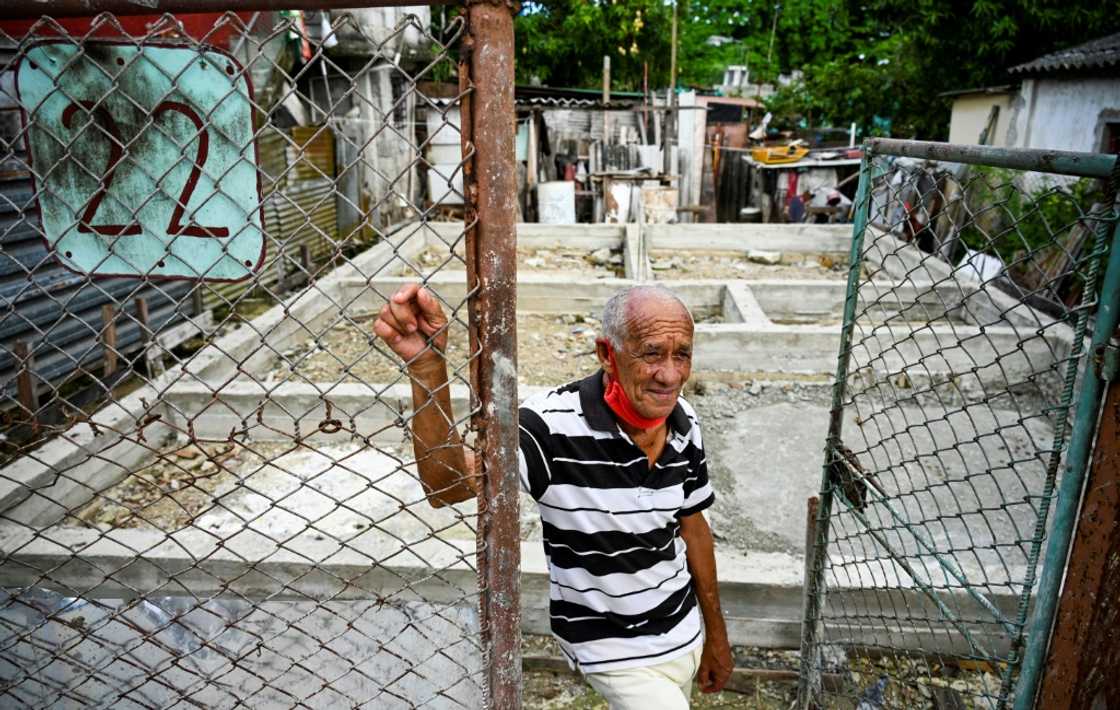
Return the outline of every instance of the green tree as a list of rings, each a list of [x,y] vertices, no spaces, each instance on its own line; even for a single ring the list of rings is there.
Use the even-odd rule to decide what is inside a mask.
[[[870,0],[861,10],[863,16],[875,18],[852,34],[858,40],[841,54],[820,57],[803,65],[809,102],[805,109],[813,109],[822,120],[840,122],[853,120],[869,131],[872,115],[890,119],[894,136],[945,139],[948,131],[950,100],[939,96],[942,92],[1008,83],[1007,69],[1042,55],[1120,30],[1120,3],[1116,0],[1026,0]],[[855,17],[855,2],[849,8],[849,16]]]
[[[1087,40],[1120,31],[1120,0],[739,0],[679,0],[678,85],[708,89],[719,82],[727,64],[747,64],[753,81],[769,81],[798,69],[804,72],[805,82],[782,90],[769,105],[786,120],[812,117],[813,124],[843,126],[855,120],[865,134],[887,124],[894,136],[944,139],[948,129],[950,101],[937,95],[946,91],[1005,83],[1009,67]],[[526,4],[517,20],[518,78],[524,82],[535,76],[551,86],[600,87],[603,54],[612,56],[612,86],[621,89],[641,88],[643,62],[649,64],[651,88],[668,85],[672,7],[666,0],[545,0]],[[728,37],[731,42],[710,43],[712,37]]]
[[[644,63],[648,62],[651,88],[663,87],[668,81],[669,68],[671,8],[658,0],[619,0],[600,2],[589,0],[543,0],[524,5],[521,14],[516,18],[517,76],[519,82],[527,82],[534,77],[551,86],[593,88],[601,87],[603,56],[610,55],[612,87],[621,90],[641,90]]]

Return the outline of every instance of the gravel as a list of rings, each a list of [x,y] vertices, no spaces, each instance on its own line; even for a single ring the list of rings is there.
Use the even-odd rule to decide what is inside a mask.
[[[622,278],[624,273],[621,247],[616,249],[603,248],[595,251],[559,247],[548,249],[518,248],[518,272],[544,272],[582,277]],[[438,270],[465,270],[466,266],[461,246],[457,243],[454,257],[445,250],[427,248],[412,259],[410,264],[401,264],[392,272],[397,276],[427,276]]]
[[[403,364],[372,332],[372,317],[361,320],[339,323],[318,339],[309,338],[283,353],[266,374],[267,381],[391,383],[404,380],[402,372]],[[594,354],[595,342],[600,326],[598,319],[587,312],[561,315],[521,313],[517,318],[519,349],[519,383],[523,385],[556,385],[586,376],[598,368]],[[446,354],[450,367],[468,378],[467,359],[468,348],[466,326],[456,320],[450,327]]]
[[[781,254],[781,263],[775,264],[762,263],[770,258],[751,260],[746,253],[721,252],[717,253],[684,253],[677,251],[655,250],[650,253],[650,260],[655,278],[663,280],[672,279],[788,279],[843,280],[847,274],[847,260],[824,255],[792,254]]]
[[[157,453],[154,463],[127,474],[118,484],[96,497],[67,522],[95,526],[122,528],[154,527],[166,533],[189,526],[199,514],[211,508],[217,500],[237,487],[240,472],[255,470],[284,451],[292,448],[291,444],[254,442],[249,449],[238,442],[182,446],[173,445]]]
[[[930,659],[886,656],[874,659],[860,656],[840,660],[840,665],[824,669],[827,673],[839,674],[840,686],[829,691],[824,697],[825,707],[855,710],[864,692],[886,675],[882,703],[861,706],[873,708],[992,707],[999,691],[999,679],[986,664],[964,660],[949,664]],[[576,674],[569,672],[529,671],[524,676],[524,706],[534,710],[573,709],[606,709],[606,702]],[[696,709],[731,708],[766,710],[786,710],[794,706],[797,690],[796,680],[737,684],[738,690],[728,690],[712,695],[702,695],[694,685],[691,707]],[[732,651],[737,668],[756,670],[778,670],[798,672],[801,668],[799,651],[766,649],[746,646],[733,646]],[[550,636],[523,635],[522,655],[562,658],[562,654]],[[934,694],[940,695],[941,705],[934,705]],[[958,705],[952,705],[953,695],[962,702]]]

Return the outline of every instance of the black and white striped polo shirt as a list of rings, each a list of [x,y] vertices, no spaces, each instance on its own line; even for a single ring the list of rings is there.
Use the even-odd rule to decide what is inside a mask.
[[[552,629],[572,665],[587,673],[663,663],[692,650],[701,640],[701,620],[680,532],[679,518],[705,509],[714,502],[697,416],[682,397],[668,419],[668,442],[652,469],[644,452],[620,428],[603,399],[602,371],[592,376],[527,400],[520,409],[520,474],[523,488],[538,502],[550,575],[550,613]]]

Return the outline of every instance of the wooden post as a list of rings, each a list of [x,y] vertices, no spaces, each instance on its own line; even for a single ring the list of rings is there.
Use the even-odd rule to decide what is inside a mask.
[[[641,113],[641,117],[639,121],[639,127],[640,143],[643,145],[648,145],[648,102],[649,96],[648,81],[649,67],[648,62],[643,62],[643,87],[642,85],[643,99]]]
[[[302,243],[299,247],[299,252],[300,264],[306,276],[306,283],[309,287],[314,281],[313,274],[313,264],[311,255],[310,246]]]
[[[287,279],[286,254],[283,249],[279,249],[276,257],[275,264],[277,275],[277,281],[276,292],[281,293],[286,291],[288,287]]]
[[[193,315],[201,315],[204,310],[204,304],[201,283],[192,290],[191,297],[193,311]]]
[[[1096,445],[1069,560],[1037,707],[1042,708],[1113,708],[1120,695],[1120,675],[1116,671],[1120,658],[1120,499],[1120,377],[1118,373],[1109,384],[1097,434]]]
[[[16,341],[13,346],[14,354],[19,361],[19,369],[17,377],[17,387],[19,400],[22,408],[26,411],[34,432],[38,430],[38,417],[39,401],[35,382],[32,373],[34,366],[34,360],[29,345],[24,341]]]
[[[537,126],[537,122],[540,118],[540,112],[534,109],[530,114],[528,127],[526,189],[526,203],[524,212],[526,221],[533,221],[537,219],[534,199],[539,170],[539,142]]]
[[[107,379],[116,372],[118,363],[118,354],[116,349],[117,341],[117,336],[115,318],[115,307],[111,304],[104,304],[102,308],[102,316],[103,326],[102,333],[103,359],[104,363],[103,376]]]
[[[609,104],[610,100],[610,81],[611,61],[609,55],[604,55],[603,60],[603,75],[602,98],[604,105]],[[603,114],[603,140],[604,150],[611,142],[610,114],[605,108]]]
[[[136,299],[137,319],[141,329],[141,335],[143,344],[142,357],[146,365],[148,375],[154,377],[162,375],[164,371],[162,355],[150,325],[150,319],[148,305],[146,299],[140,296]]]
[[[670,79],[670,91],[671,95],[675,95],[675,89],[677,81],[677,47],[678,25],[678,1],[674,0],[673,5],[673,11],[671,29]]]
[[[665,122],[663,134],[664,149],[663,154],[663,172],[667,175],[672,175],[675,171],[672,159],[672,141],[674,130],[677,124],[677,117],[674,111],[677,105],[676,91],[677,75],[677,54],[678,2],[674,0],[671,33],[670,81],[667,99],[668,110],[665,114]]]

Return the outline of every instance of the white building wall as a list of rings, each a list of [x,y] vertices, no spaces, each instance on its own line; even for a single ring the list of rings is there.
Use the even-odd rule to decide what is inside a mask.
[[[992,108],[997,105],[1000,110],[993,135],[989,136],[986,144],[999,147],[1005,146],[1007,130],[1011,116],[1012,93],[976,93],[962,95],[955,98],[952,107],[949,135],[949,142],[956,144],[975,144],[979,142],[980,135],[987,125]]]
[[[1091,152],[1102,151],[1106,123],[1120,123],[1120,78],[1060,78],[1025,80],[1012,108],[1013,119],[1008,129],[1006,145],[1016,147]]]

